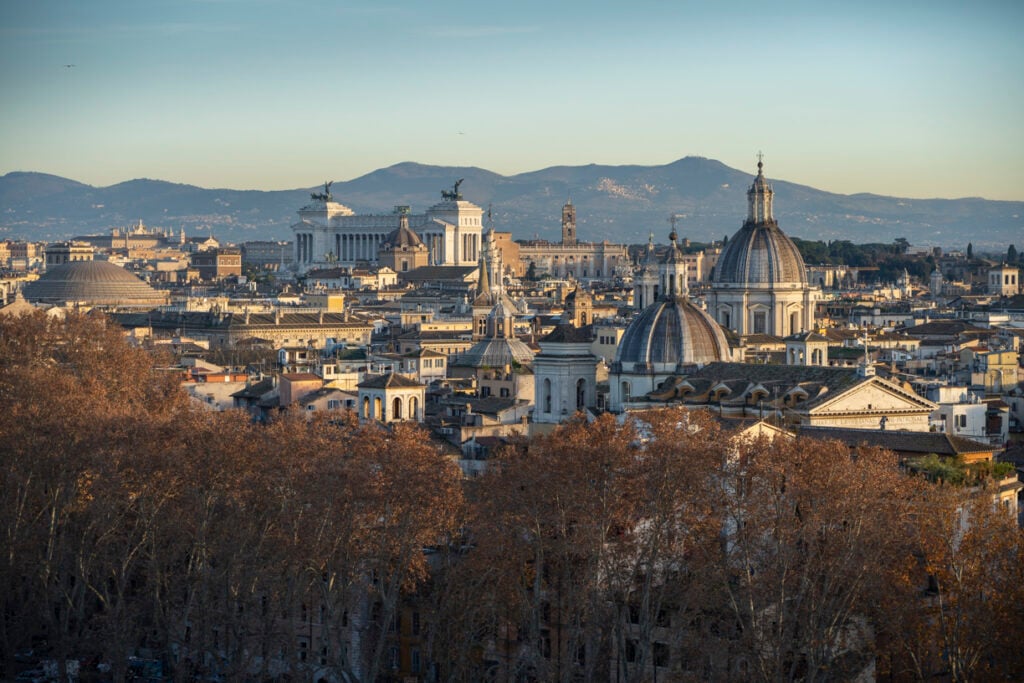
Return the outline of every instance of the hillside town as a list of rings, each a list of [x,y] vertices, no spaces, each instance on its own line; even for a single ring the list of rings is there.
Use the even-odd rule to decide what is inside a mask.
[[[717,437],[693,443],[729,462],[769,443],[782,456],[812,458],[811,452],[850,462],[842,477],[866,477],[903,495],[906,481],[939,481],[967,492],[1019,528],[1024,467],[1024,292],[1016,247],[999,254],[917,247],[897,238],[870,266],[830,257],[841,246],[792,240],[774,217],[775,194],[761,161],[720,242],[691,243],[678,217],[650,227],[647,244],[590,243],[577,229],[579,205],[552,206],[552,222],[561,221],[560,241],[522,239],[499,228],[458,179],[428,208],[397,206],[359,215],[333,196],[329,182],[298,209],[290,240],[223,243],[214,236],[138,224],[50,244],[8,240],[0,244],[0,317],[13,329],[19,320],[105,320],[130,349],[150,354],[196,415],[222,413],[244,434],[344,425],[369,452],[429,448],[452,466],[456,482],[479,487],[496,510],[474,531],[517,536],[511,518],[502,516],[492,477],[516,477],[540,507],[568,474],[506,463],[509,453],[609,452],[615,458],[672,438],[673,429]],[[694,612],[683,593],[650,592],[678,577],[704,552],[689,539],[669,557],[639,543],[622,563],[636,562],[621,588],[598,595],[573,578],[589,556],[582,552],[549,573],[539,555],[516,555],[527,614],[491,618],[483,632],[454,633],[472,617],[438,611],[439,590],[469,591],[479,579],[468,573],[439,578],[446,562],[472,568],[471,531],[459,527],[443,545],[433,526],[402,552],[418,553],[416,576],[376,567],[365,589],[270,604],[295,627],[274,633],[275,653],[252,656],[246,636],[193,615],[181,623],[204,633],[205,645],[176,645],[194,656],[195,679],[174,672],[167,651],[124,645],[138,673],[154,666],[177,680],[269,680],[286,674],[313,681],[558,680],[752,680],[757,657],[729,649],[751,633],[723,632],[707,604]],[[871,680],[882,671],[893,680],[919,680],[873,654],[883,649],[854,606],[822,650],[779,651],[776,666],[802,672],[786,680]],[[651,510],[609,520],[601,539],[564,536],[597,555],[612,541],[640,534]],[[624,594],[615,633],[599,638],[594,617]],[[715,534],[724,553],[741,543],[743,520],[729,518]],[[748,628],[789,608],[770,600],[738,621]],[[715,628],[694,641],[672,635],[683,621]],[[941,595],[929,582],[940,572],[921,569],[922,594]],[[438,643],[472,643],[444,660]],[[741,476],[718,499],[740,499]],[[889,466],[856,471],[882,454]],[[902,534],[875,532],[880,548]],[[581,476],[592,482],[601,475],[581,464]],[[807,673],[819,665],[836,675],[816,677]],[[431,606],[449,621],[427,621]],[[589,599],[603,606],[586,614]],[[410,470],[409,487],[422,484]]]

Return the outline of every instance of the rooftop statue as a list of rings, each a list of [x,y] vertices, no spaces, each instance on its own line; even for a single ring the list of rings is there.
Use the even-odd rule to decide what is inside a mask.
[[[465,179],[458,179],[454,184],[452,191],[441,190],[442,199],[450,201],[459,201],[464,199],[459,191],[459,187]]]
[[[324,186],[324,193],[311,193],[311,198],[316,201],[329,202],[333,200],[330,190],[330,188],[334,181],[325,181]]]

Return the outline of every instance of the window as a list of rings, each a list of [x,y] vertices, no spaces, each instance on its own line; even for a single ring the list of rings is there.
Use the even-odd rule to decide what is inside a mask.
[[[767,314],[762,311],[753,312],[753,334],[765,334],[767,329]]]
[[[631,388],[629,382],[624,381],[621,385],[621,398],[622,402],[628,402],[630,399],[630,390]]]
[[[399,651],[398,647],[393,646],[389,648],[389,665],[392,670],[397,670],[399,667]]]
[[[327,404],[328,410],[339,410],[341,407],[341,401],[337,399],[329,399]]]
[[[414,611],[412,614],[412,624],[411,622],[412,635],[420,635],[420,613]]]
[[[419,649],[413,648],[411,651],[411,671],[414,675],[420,673],[421,667],[421,657]]]

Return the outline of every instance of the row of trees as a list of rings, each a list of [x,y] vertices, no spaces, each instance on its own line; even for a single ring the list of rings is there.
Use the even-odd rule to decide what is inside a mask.
[[[360,681],[386,680],[396,617],[412,604],[420,617],[424,675],[440,680],[645,681],[657,674],[673,680],[843,680],[872,666],[896,679],[1019,677],[1024,667],[1014,635],[1024,632],[1024,544],[1015,523],[986,499],[899,473],[890,453],[867,449],[852,458],[841,445],[799,441],[730,443],[707,415],[665,410],[625,424],[606,416],[591,424],[571,422],[550,435],[513,444],[481,477],[466,481],[417,428],[400,426],[388,431],[347,421],[281,419],[268,426],[253,425],[241,414],[193,411],[160,360],[130,346],[102,318],[71,316],[64,322],[40,316],[0,320],[0,527],[4,540],[0,577],[0,662],[9,667],[17,650],[45,641],[53,659],[100,653],[123,681],[128,656],[147,650],[164,660],[175,680],[188,680],[210,668],[234,680],[344,670]]]
[[[899,238],[891,244],[878,243],[856,244],[847,240],[837,240],[829,242],[806,240],[792,238],[806,263],[811,264],[825,264],[846,265],[858,267],[878,267],[877,274],[862,273],[861,278],[873,278],[879,282],[895,282],[905,271],[920,280],[926,280],[935,267],[935,260],[933,254],[922,258],[906,255],[909,243],[903,238]]]

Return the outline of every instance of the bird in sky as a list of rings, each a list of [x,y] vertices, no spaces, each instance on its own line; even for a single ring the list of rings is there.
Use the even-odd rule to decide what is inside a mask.
[[[75,67],[75,64],[66,64],[65,63],[64,68],[71,68]]]

